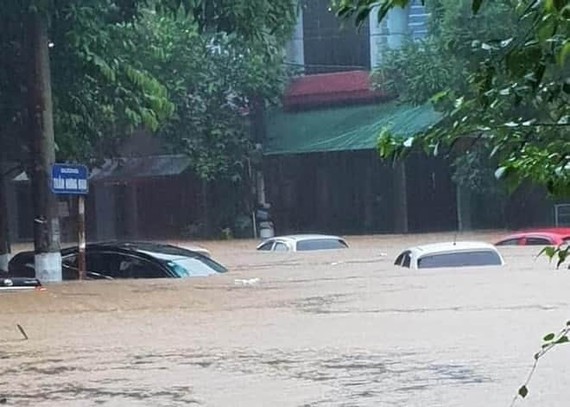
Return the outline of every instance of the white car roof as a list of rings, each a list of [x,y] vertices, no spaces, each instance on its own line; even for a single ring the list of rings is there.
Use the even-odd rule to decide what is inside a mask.
[[[291,235],[277,236],[271,239],[276,239],[296,241],[296,242],[301,241],[319,239],[323,239],[344,240],[344,239],[338,236],[331,235],[315,234],[298,234],[294,235]]]
[[[443,242],[421,245],[409,248],[408,250],[415,253],[418,256],[422,256],[427,254],[444,253],[463,251],[471,251],[481,249],[491,250],[495,252],[498,250],[491,244],[486,242],[470,241],[458,241],[456,242]]]
[[[415,269],[419,268],[419,262],[424,258],[434,255],[448,255],[458,253],[492,252],[498,257],[499,263],[495,264],[494,261],[489,260],[489,264],[472,264],[475,265],[504,265],[504,260],[495,246],[487,242],[469,241],[461,241],[457,242],[445,242],[421,245],[409,248],[399,254],[394,264]],[[467,263],[462,266],[471,266]],[[452,267],[440,265],[439,267]],[[428,268],[437,267],[434,265]]]
[[[268,242],[273,242],[278,241],[287,242],[291,244],[295,244],[300,241],[304,241],[321,239],[332,240],[340,240],[346,243],[345,239],[341,237],[333,235],[315,234],[295,234],[289,235],[277,236],[265,239],[257,246],[258,249],[262,246]]]

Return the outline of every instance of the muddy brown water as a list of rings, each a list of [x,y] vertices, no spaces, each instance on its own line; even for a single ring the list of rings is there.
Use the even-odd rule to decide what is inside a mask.
[[[48,286],[48,291],[0,294],[0,396],[13,406],[315,406],[507,406],[526,377],[544,334],[560,329],[570,317],[570,272],[556,271],[544,258],[536,259],[537,248],[501,248],[508,265],[500,268],[416,271],[395,268],[391,263],[400,250],[415,243],[451,239],[452,235],[426,235],[353,237],[349,250],[313,253],[279,254],[254,252],[255,241],[203,243],[231,271],[223,276],[183,280],[110,281],[74,282]],[[541,361],[523,406],[565,406],[570,396],[568,370],[570,347],[559,347]],[[463,238],[494,240],[498,233],[484,233]],[[23,325],[30,339],[24,341],[15,324]],[[240,280],[259,279],[254,285],[244,285]]]

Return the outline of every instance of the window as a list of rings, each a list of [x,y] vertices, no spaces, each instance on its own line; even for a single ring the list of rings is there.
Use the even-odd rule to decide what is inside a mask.
[[[552,244],[552,243],[549,239],[545,238],[537,237],[530,237],[526,238],[526,245],[539,245],[546,246]]]
[[[121,257],[120,270],[121,278],[132,278],[136,279],[145,278],[149,279],[152,278],[160,278],[167,277],[166,273],[158,266],[145,259],[134,256],[125,255]]]
[[[127,278],[158,278],[167,277],[166,272],[156,265],[143,258],[129,255],[111,252],[87,253],[87,270],[92,273],[96,273],[116,279]]]
[[[79,278],[78,267],[78,258],[76,254],[65,256],[62,259],[62,276],[63,280],[76,280]]]
[[[516,238],[514,239],[507,239],[496,243],[496,246],[508,246],[519,245],[519,240],[521,239]]]
[[[408,268],[410,267],[411,259],[410,253],[409,251],[405,251],[398,256],[394,264],[397,265]]]
[[[479,266],[501,265],[502,263],[500,256],[496,252],[489,250],[479,250],[481,251],[463,252],[430,255],[422,257],[418,261],[418,268],[458,267]]]
[[[185,257],[183,258],[178,258],[166,261],[167,267],[176,274],[179,278],[205,276],[214,275],[228,271],[223,267],[209,258],[193,257]]]
[[[284,252],[289,250],[287,245],[284,243],[280,242],[276,242],[274,247],[274,251],[279,251]]]
[[[258,249],[258,250],[263,251],[270,251],[273,245],[273,241],[269,241],[261,245]]]
[[[297,251],[323,250],[338,249],[347,248],[348,246],[343,240],[339,239],[313,239],[309,240],[304,240],[297,242]]]

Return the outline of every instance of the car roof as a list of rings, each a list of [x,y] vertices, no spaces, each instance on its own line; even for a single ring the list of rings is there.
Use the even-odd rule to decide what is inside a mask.
[[[513,233],[527,234],[534,233],[543,233],[561,236],[570,236],[570,227],[544,227],[542,228],[532,228],[521,230]]]
[[[498,243],[505,241],[530,237],[541,237],[556,241],[570,238],[570,228],[560,228],[554,229],[542,229],[541,230],[535,229],[531,230],[514,232],[510,234],[504,236],[500,238],[497,242]]]
[[[143,250],[161,252],[165,251],[169,252],[176,251],[180,253],[187,251],[202,253],[210,252],[206,249],[198,246],[192,246],[185,245],[184,247],[172,245],[172,244],[148,241],[124,241],[119,240],[115,241],[106,241],[91,243],[87,245],[92,246],[110,246],[133,249],[136,250]]]
[[[86,250],[99,250],[110,249],[118,252],[129,253],[135,253],[152,257],[153,253],[172,256],[180,256],[184,257],[193,256],[204,256],[205,249],[199,251],[167,244],[148,242],[122,241],[108,241],[104,242],[90,243],[86,245]],[[61,249],[62,256],[70,255],[78,251],[78,246],[70,246]],[[17,254],[14,258],[18,257],[20,259],[25,256],[34,256],[34,251],[25,251]]]
[[[496,248],[491,244],[486,242],[472,241],[459,241],[455,242],[451,241],[452,242],[441,242],[421,245],[409,248],[406,250],[413,252],[418,256],[422,256],[428,254],[444,253],[460,251],[480,250],[482,249],[496,251]]]
[[[515,239],[519,239],[525,237],[537,237],[556,238],[560,238],[564,236],[565,235],[560,235],[555,233],[547,232],[534,231],[530,232],[518,232],[506,235],[501,238],[500,241]]]
[[[277,236],[270,239],[279,240],[288,240],[297,242],[300,241],[319,239],[344,240],[344,239],[338,236],[333,235],[315,234],[292,234],[294,235],[289,235]]]

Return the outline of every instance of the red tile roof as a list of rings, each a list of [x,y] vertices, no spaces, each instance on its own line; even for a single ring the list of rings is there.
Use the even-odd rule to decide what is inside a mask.
[[[284,97],[284,105],[285,109],[292,110],[306,109],[325,106],[345,104],[363,104],[372,103],[392,98],[385,92],[372,89],[368,71],[350,71],[344,72],[310,75],[296,78],[289,84]]]

